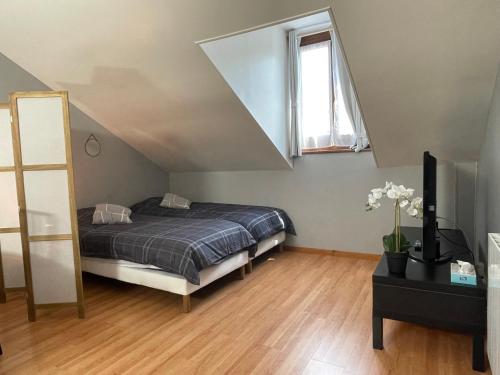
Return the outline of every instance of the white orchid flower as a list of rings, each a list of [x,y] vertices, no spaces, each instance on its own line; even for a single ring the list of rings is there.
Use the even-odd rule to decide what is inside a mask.
[[[386,180],[386,184],[384,188],[383,189],[384,193],[388,193],[387,192],[393,185],[393,183],[391,182],[387,182]]]
[[[409,204],[410,203],[407,199],[403,199],[399,201],[399,206],[403,208]]]
[[[412,217],[416,217],[418,214],[418,210],[414,208],[413,208],[410,206],[407,210],[408,215],[410,215]]]
[[[391,199],[396,199],[396,191],[391,187],[387,192],[387,197]]]
[[[396,185],[392,182],[386,181],[384,188],[373,188],[368,195],[368,201],[365,208],[369,211],[380,207],[381,204],[380,200],[385,196],[398,201],[398,205],[401,209],[407,207],[406,211],[410,216],[422,218],[422,198],[418,197],[412,199],[415,190],[411,188],[407,188],[403,185]]]
[[[423,205],[422,207],[423,199],[420,197],[416,197],[411,201],[410,205],[407,210],[407,212],[410,216],[415,217],[421,218],[423,213]]]
[[[368,203],[369,205],[373,205],[377,200],[374,196],[373,194],[369,194],[368,197]]]
[[[391,199],[399,199],[400,195],[401,195],[401,191],[399,187],[400,186],[392,185],[387,192],[387,197]]]
[[[414,189],[407,188],[406,189],[404,185],[395,185],[393,184],[389,189],[387,192],[387,196],[391,199],[408,199],[413,195],[414,191]]]
[[[398,188],[398,189],[400,193],[400,198],[402,197],[407,198],[412,195],[413,195],[414,189],[407,188],[403,185],[399,185]]]
[[[371,193],[375,199],[381,199],[385,193],[384,190],[385,189],[377,188],[371,190]]]

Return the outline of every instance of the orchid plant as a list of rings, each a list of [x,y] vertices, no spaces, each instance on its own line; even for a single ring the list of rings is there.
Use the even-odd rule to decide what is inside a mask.
[[[406,208],[406,212],[412,217],[418,218],[422,218],[423,209],[422,204],[423,201],[421,197],[413,197],[414,189],[404,187],[403,185],[397,185],[392,182],[386,182],[385,187],[372,189],[368,196],[368,201],[366,204],[366,210],[369,211],[376,209],[380,207],[382,198],[386,197],[395,200],[394,207],[394,229],[392,233],[383,237],[384,247],[386,251],[395,252],[399,252],[406,251],[410,247],[410,243],[406,239],[401,233],[400,226],[400,220],[401,208]]]

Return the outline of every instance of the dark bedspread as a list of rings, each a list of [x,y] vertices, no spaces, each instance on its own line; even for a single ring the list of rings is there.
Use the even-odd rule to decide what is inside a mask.
[[[78,217],[81,253],[83,256],[126,260],[137,263],[153,265],[163,270],[183,276],[192,284],[200,285],[199,271],[211,265],[219,263],[229,256],[247,248],[255,248],[256,242],[244,227],[234,222],[222,220],[204,220],[158,217],[135,214],[131,216],[133,224],[99,225],[91,225],[94,208],[78,209]]]
[[[271,207],[215,203],[204,203],[192,202],[190,209],[173,209],[160,206],[162,199],[161,197],[152,197],[136,204],[131,207],[132,211],[138,214],[167,217],[175,217],[205,219],[221,219],[231,221],[239,224],[246,228],[257,241],[263,240],[284,230],[290,234],[296,234],[293,224],[286,212],[280,209]]]

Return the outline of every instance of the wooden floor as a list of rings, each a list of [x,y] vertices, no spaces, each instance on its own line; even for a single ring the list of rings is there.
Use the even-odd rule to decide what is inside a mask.
[[[88,275],[84,278],[87,318],[79,321],[73,309],[40,312],[37,323],[27,323],[25,304],[21,295],[12,294],[6,305],[0,305],[0,341],[5,352],[0,361],[0,374],[137,374],[150,373],[173,374],[368,374],[470,374],[471,370],[471,339],[467,336],[396,322],[385,322],[385,351],[371,349],[371,274],[375,266],[374,261],[334,256],[285,252],[272,254],[272,258],[260,261],[242,282],[235,273],[193,294],[191,314],[182,313],[181,298],[164,292]]]

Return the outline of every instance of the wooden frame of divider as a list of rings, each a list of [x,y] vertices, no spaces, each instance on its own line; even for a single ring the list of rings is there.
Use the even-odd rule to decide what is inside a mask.
[[[0,249],[0,303],[6,303],[6,294],[10,292],[20,292],[25,291],[25,287],[5,287],[4,275],[3,268],[1,252],[1,246]],[[18,233],[22,232],[20,227],[2,227],[0,230],[0,234]],[[0,166],[0,173],[5,172],[15,172],[15,166]],[[0,109],[9,109],[10,113],[10,103],[0,103]],[[11,127],[12,130],[12,124]]]
[[[1,252],[1,246],[0,249],[0,303],[5,303],[6,301],[6,294],[4,281],[3,268]],[[11,172],[15,170],[15,168],[13,167],[0,167],[0,172]],[[9,230],[20,229],[18,228],[0,228],[0,233],[11,233],[10,231],[8,232],[5,230]],[[1,103],[0,104],[0,109],[3,109],[10,108],[9,104]]]
[[[78,229],[76,210],[73,164],[71,141],[68,96],[67,91],[39,91],[35,92],[15,92],[10,94],[10,106],[12,118],[12,127],[14,147],[14,154],[20,224],[22,243],[28,310],[28,319],[35,322],[37,309],[48,309],[73,306],[77,307],[79,317],[84,319],[85,313],[83,295],[82,273],[81,268]],[[63,120],[66,156],[66,164],[56,164],[22,165],[22,157],[19,120],[17,102],[18,98],[46,98],[49,97],[58,97],[62,98]],[[24,176],[23,171],[47,171],[50,170],[67,170],[71,229],[71,234],[29,236],[28,232]],[[58,240],[72,240],[77,302],[37,304],[34,303],[33,285],[30,252],[30,241],[55,241]]]

